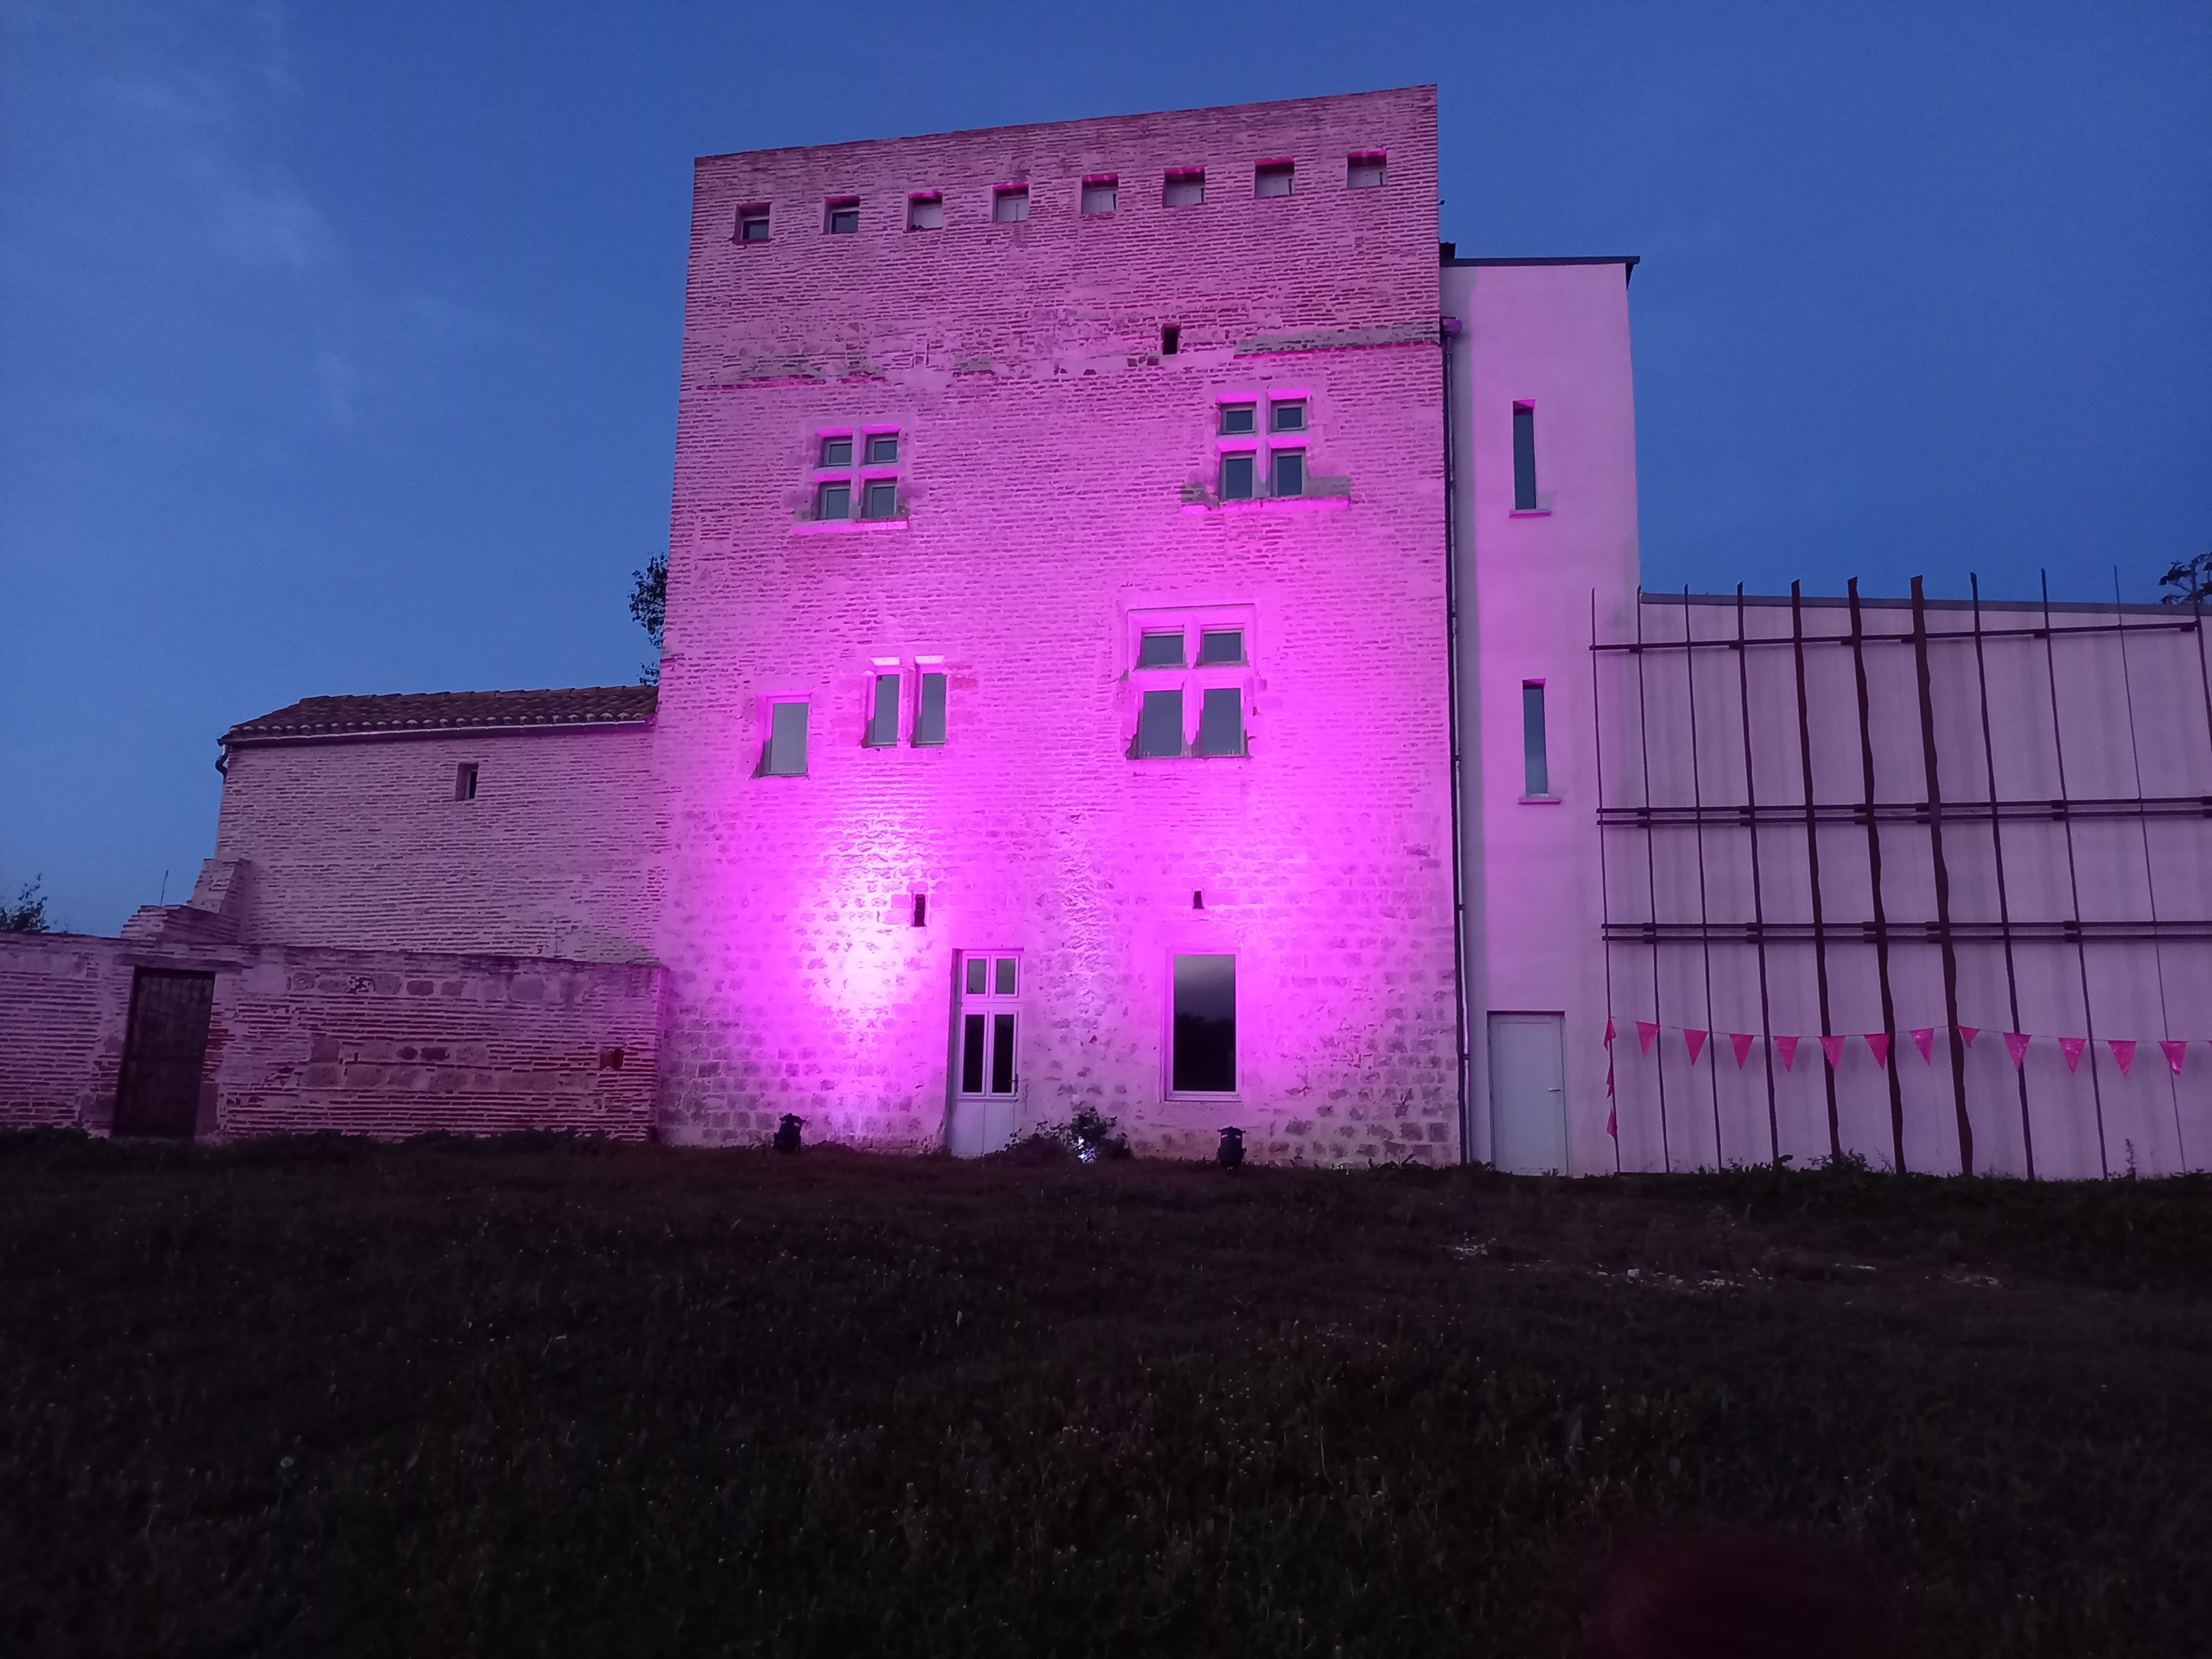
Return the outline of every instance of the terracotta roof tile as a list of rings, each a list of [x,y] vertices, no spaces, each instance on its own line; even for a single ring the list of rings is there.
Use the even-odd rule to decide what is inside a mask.
[[[220,741],[227,744],[313,737],[449,730],[640,723],[652,719],[657,709],[658,688],[647,685],[527,690],[421,693],[310,697],[231,728]]]

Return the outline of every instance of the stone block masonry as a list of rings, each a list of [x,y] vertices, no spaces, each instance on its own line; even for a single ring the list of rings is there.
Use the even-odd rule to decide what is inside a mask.
[[[111,1127],[137,968],[211,970],[216,976],[197,1134],[203,1139],[331,1131],[383,1136],[550,1128],[644,1139],[653,1121],[660,971],[652,965],[276,946],[150,949],[125,939],[33,934],[0,938],[0,1050],[7,1053],[0,1127],[70,1126],[104,1134]]]

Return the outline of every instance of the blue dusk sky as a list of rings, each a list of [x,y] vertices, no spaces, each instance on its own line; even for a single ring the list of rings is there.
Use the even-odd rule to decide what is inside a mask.
[[[706,154],[1437,82],[1443,127],[1442,234],[1467,255],[1641,254],[1632,290],[1646,586],[1901,592],[1916,572],[1940,595],[2032,596],[2043,567],[2060,597],[2149,599],[2167,564],[2212,548],[2212,6],[2111,3],[1304,3],[1229,12],[1170,5],[691,4],[228,3],[210,0],[0,0],[0,888],[42,876],[58,924],[112,933],[138,904],[184,896],[214,841],[220,732],[307,694],[629,683],[647,650],[625,610],[631,574],[666,538],[692,157]]]

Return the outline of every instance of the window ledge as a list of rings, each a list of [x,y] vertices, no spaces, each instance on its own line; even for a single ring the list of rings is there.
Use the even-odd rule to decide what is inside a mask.
[[[1515,509],[1509,514],[1509,517],[1516,519],[1525,519],[1541,518],[1552,516],[1553,508],[1537,508],[1535,509]]]
[[[1563,798],[1552,794],[1532,795],[1524,794],[1518,799],[1521,805],[1561,805]]]
[[[909,520],[902,518],[884,520],[798,520],[793,526],[793,533],[805,535],[904,532],[909,528]]]
[[[1213,513],[1277,513],[1342,509],[1351,505],[1348,494],[1288,497],[1266,497],[1226,501],[1185,502],[1182,510],[1185,515],[1196,516]]]

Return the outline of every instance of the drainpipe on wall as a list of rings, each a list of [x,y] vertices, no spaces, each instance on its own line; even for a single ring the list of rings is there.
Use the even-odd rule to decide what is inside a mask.
[[[1443,368],[1449,720],[1456,1070],[1461,1163],[1472,1161],[1470,1042],[1471,1012],[1468,1006],[1467,976],[1467,925],[1462,824],[1464,812],[1461,727],[1455,463],[1452,348],[1462,326],[1458,318],[1444,317],[1439,321]]]

